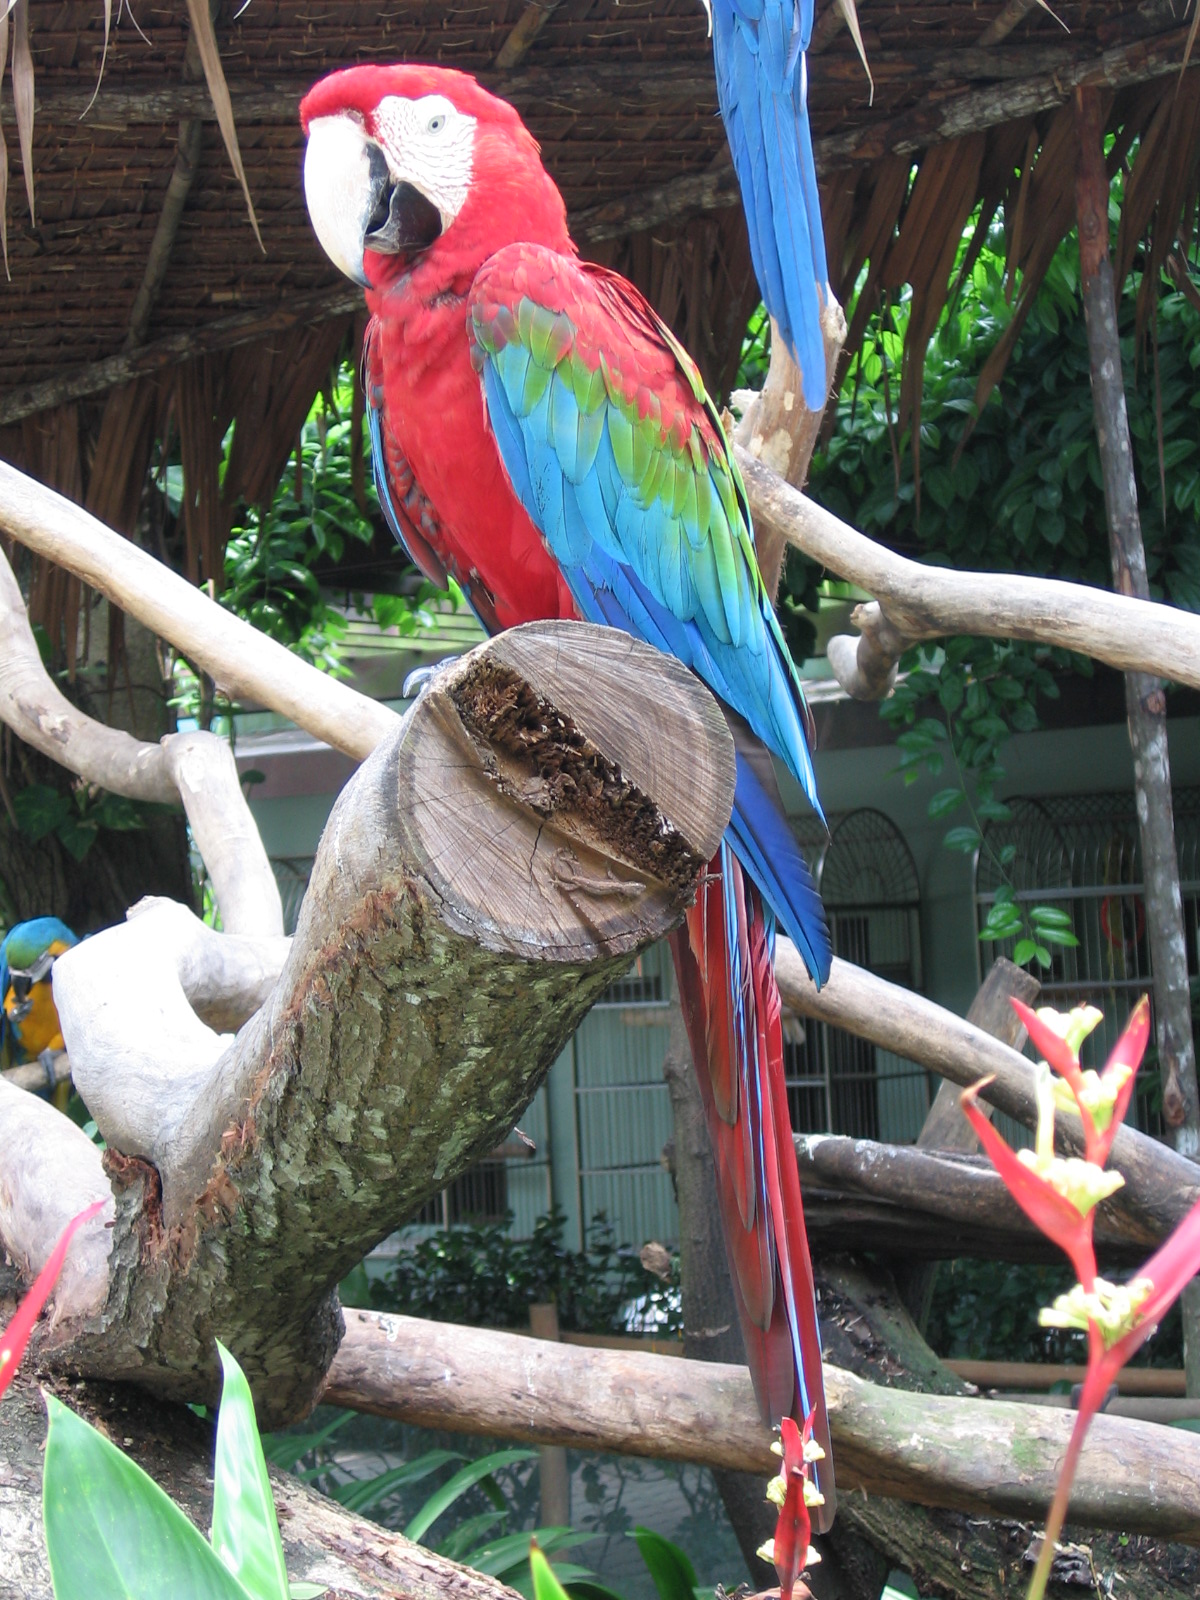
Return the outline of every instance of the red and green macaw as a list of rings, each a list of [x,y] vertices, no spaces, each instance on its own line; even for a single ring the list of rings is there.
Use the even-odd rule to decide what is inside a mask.
[[[564,204],[517,112],[462,73],[427,66],[359,67],[324,78],[303,100],[306,199],[319,240],[336,265],[364,288],[372,315],[364,357],[377,487],[394,531],[426,574],[441,585],[453,575],[489,630],[544,618],[580,618],[621,628],[686,662],[723,704],[737,745],[737,789],[730,829],[672,951],[714,1146],[730,1258],[750,1364],[766,1414],[811,1416],[827,1456],[817,1469],[820,1528],[832,1520],[833,1492],[814,1293],[784,1086],[780,1004],[771,961],[776,917],[795,941],[818,983],[827,975],[831,954],[821,905],[780,804],[770,757],[783,762],[817,806],[802,688],[758,572],[744,485],[696,366],[641,295],[617,274],[580,261],[567,229]]]

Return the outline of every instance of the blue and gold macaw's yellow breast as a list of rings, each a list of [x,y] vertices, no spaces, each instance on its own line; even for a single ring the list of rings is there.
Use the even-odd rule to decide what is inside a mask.
[[[3,1006],[0,1034],[10,1033],[16,1057],[33,1060],[44,1050],[63,1048],[61,1029],[53,998],[50,975],[56,957],[79,942],[73,932],[57,917],[42,917],[15,925],[0,945],[0,994]]]

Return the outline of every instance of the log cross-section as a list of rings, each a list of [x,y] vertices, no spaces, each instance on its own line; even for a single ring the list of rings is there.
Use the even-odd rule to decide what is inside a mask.
[[[240,1357],[267,1427],[307,1411],[342,1334],[336,1284],[364,1253],[509,1132],[586,1011],[641,947],[677,926],[728,821],[735,782],[732,743],[716,701],[680,664],[614,631],[575,623],[534,624],[483,645],[435,678],[404,720],[349,781],[327,823],[292,946],[273,994],[233,1040],[180,1020],[183,1002],[122,1012],[112,1001],[105,948],[137,936],[140,919],[85,941],[54,979],[67,1048],[108,1145],[106,1168],[118,1194],[105,1302],[100,1315],[51,1330],[40,1353],[47,1362],[194,1401],[214,1397],[218,1336]],[[176,964],[184,993],[197,960],[181,932]],[[174,1026],[187,1053],[183,1069],[171,1049]],[[157,1087],[145,1077],[156,1050],[162,1071]]]

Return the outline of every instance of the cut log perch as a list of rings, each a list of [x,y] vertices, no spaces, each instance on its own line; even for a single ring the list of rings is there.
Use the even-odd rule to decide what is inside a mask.
[[[745,1368],[629,1353],[583,1350],[507,1334],[364,1312],[347,1312],[347,1332],[322,1397],[326,1401],[419,1425],[535,1443],[696,1462],[771,1476],[776,1469]],[[1043,1407],[924,1394],[879,1386],[827,1365],[826,1385],[840,1485],[983,1515],[1041,1516],[1052,1497],[1072,1418]],[[1071,1503],[1074,1523],[1145,1532],[1200,1545],[1200,1439],[1131,1420],[1097,1417],[1083,1454]]]
[[[830,643],[830,663],[846,691],[860,698],[881,698],[898,657],[913,643],[952,634],[1021,639],[1078,651],[1123,670],[1142,670],[1200,688],[1200,617],[1177,607],[1064,581],[1000,573],[971,573],[930,566],[901,557],[856,530],[791,487],[743,449],[735,452],[745,478],[756,528],[769,529],[835,573],[871,592],[877,600],[855,610],[854,620],[864,636]]]
[[[991,1104],[1032,1129],[1036,1124],[1033,1064],[1008,1046],[927,999],[835,957],[828,982],[817,992],[798,953],[787,939],[777,942],[776,973],[783,1002],[796,1012],[850,1032],[965,1087],[990,1074],[995,1080],[983,1093]],[[1193,1162],[1126,1125],[1114,1140],[1111,1164],[1123,1174],[1126,1183],[1112,1204],[1123,1216],[1161,1240],[1200,1198],[1200,1171]],[[1064,1114],[1058,1117],[1058,1138],[1064,1148],[1083,1150],[1077,1124]]]
[[[619,632],[580,624],[546,623],[515,630],[480,647],[436,677],[410,712],[349,782],[327,823],[287,963],[269,1000],[232,1042],[201,1025],[184,1002],[205,977],[204,931],[175,906],[157,941],[138,930],[164,908],[83,942],[56,966],[55,991],[73,1069],[110,1149],[104,1163],[118,1198],[105,1305],[99,1317],[50,1330],[40,1353],[53,1364],[197,1401],[215,1394],[214,1336],[227,1341],[246,1369],[267,1427],[304,1413],[311,1404],[342,1332],[335,1285],[364,1253],[509,1132],[582,1016],[638,949],[676,926],[728,821],[734,787],[733,747],[717,703],[684,667]],[[111,964],[158,941],[169,956],[154,973],[154,1006],[129,985],[115,994]],[[13,1196],[46,1154],[41,1137],[6,1165],[0,1193],[0,1237]],[[43,1235],[52,1239],[66,1214],[51,1202],[42,1208]]]

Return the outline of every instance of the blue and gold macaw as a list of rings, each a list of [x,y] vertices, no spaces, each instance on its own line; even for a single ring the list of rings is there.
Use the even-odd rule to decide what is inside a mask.
[[[805,403],[811,411],[823,410],[827,394],[826,363],[820,316],[828,275],[813,146],[807,111],[807,51],[813,27],[815,0],[703,0],[710,17],[719,104],[741,191],[755,273],[767,309],[802,371]]]
[[[44,1051],[64,1049],[62,1034],[51,986],[51,971],[58,956],[78,942],[76,935],[58,918],[46,916],[15,924],[0,945],[0,992],[3,1010],[0,1014],[0,1045],[8,1035],[13,1059],[19,1063],[38,1059]]]

